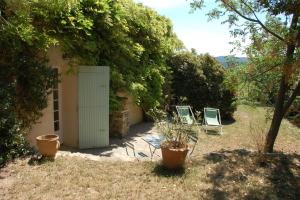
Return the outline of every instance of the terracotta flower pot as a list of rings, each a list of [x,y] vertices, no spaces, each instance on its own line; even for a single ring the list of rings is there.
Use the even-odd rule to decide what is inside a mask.
[[[175,169],[183,167],[184,163],[185,163],[185,159],[187,155],[188,151],[188,148],[183,148],[175,149],[162,147],[161,149],[163,161],[163,165],[168,168],[171,169]]]
[[[43,135],[36,137],[36,140],[39,152],[44,156],[55,158],[55,156],[60,146],[59,137],[58,135],[53,134],[49,134],[47,135]]]

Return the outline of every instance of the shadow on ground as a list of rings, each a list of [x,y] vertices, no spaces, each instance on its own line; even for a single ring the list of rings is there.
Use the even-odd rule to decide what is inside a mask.
[[[294,120],[288,119],[289,121],[290,122],[297,127],[300,128],[300,119]]]
[[[177,169],[169,169],[165,167],[161,164],[156,164],[152,172],[153,173],[157,175],[157,176],[166,177],[181,177],[185,175],[186,171],[184,167]]]
[[[208,199],[295,199],[299,199],[300,195],[300,155],[296,154],[289,154],[277,153],[264,155],[242,149],[239,149],[231,151],[223,150],[209,154],[204,157],[204,161],[211,166],[213,166],[208,175],[207,182],[211,183],[212,187],[204,191]]]
[[[208,130],[205,132],[207,135],[216,136],[221,136],[220,131],[218,130]]]
[[[33,155],[32,155],[28,161],[28,164],[33,166],[36,165],[40,165],[44,164],[48,162],[54,162],[55,160],[55,158],[47,157],[40,155],[37,153]]]
[[[130,142],[134,141],[136,137],[141,137],[148,133],[152,130],[154,126],[153,123],[149,122],[150,123],[143,123],[134,125],[130,127],[128,134],[124,137],[119,138],[115,137],[110,137],[109,141],[109,145],[108,147],[98,148],[82,149],[74,148],[66,146],[61,146],[60,150],[63,151],[67,151],[73,153],[83,153],[90,154],[98,156],[111,157],[113,153],[113,150],[120,147],[125,147],[123,142]]]
[[[230,125],[236,122],[237,121],[233,118],[230,119],[222,120],[222,124],[225,125]]]

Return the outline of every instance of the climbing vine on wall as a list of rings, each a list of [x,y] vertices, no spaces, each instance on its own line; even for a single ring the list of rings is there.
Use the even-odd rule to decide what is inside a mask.
[[[0,73],[1,77],[0,81],[1,111],[0,129],[1,137],[0,144],[1,156],[0,163],[20,154],[15,152],[18,144],[12,145],[18,135],[28,129],[41,115],[41,110],[47,106],[47,97],[56,81],[52,70],[47,64],[46,53],[50,46],[59,45],[64,53],[64,58],[68,59],[73,67],[80,64],[89,65],[107,65],[111,67],[111,77],[110,100],[111,110],[118,109],[118,99],[116,95],[117,91],[126,91],[132,94],[136,100],[145,110],[159,106],[162,101],[162,86],[164,82],[164,74],[168,73],[165,62],[166,57],[176,49],[181,47],[181,43],[173,32],[171,22],[151,9],[135,3],[131,0],[121,0],[117,1],[109,0],[2,0],[0,4]],[[22,145],[24,140],[19,140]]]

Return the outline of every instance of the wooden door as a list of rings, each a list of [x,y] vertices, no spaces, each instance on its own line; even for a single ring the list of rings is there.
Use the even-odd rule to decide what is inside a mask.
[[[103,147],[109,145],[109,67],[99,66],[79,66],[78,85],[78,103],[79,125],[79,148],[90,148]]]

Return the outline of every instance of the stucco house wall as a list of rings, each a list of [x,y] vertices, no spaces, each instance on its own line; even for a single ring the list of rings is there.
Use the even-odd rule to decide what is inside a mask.
[[[43,115],[38,121],[37,123],[33,125],[31,130],[27,136],[28,140],[32,146],[36,146],[35,138],[40,135],[47,134],[52,134],[54,133],[59,135],[61,141],[64,145],[74,147],[78,147],[79,143],[78,103],[78,78],[77,74],[76,67],[70,73],[68,62],[62,58],[62,52],[59,47],[51,47],[48,52],[49,63],[53,68],[57,68],[59,73],[61,74],[60,79],[61,81],[58,86],[59,90],[59,105],[60,113],[59,117],[60,121],[60,129],[58,132],[54,132],[54,123],[53,100],[53,94],[49,95],[48,100],[48,107],[42,111]],[[141,108],[135,103],[133,98],[129,95],[127,95],[128,99],[128,111],[129,124],[132,125],[139,123],[143,121],[143,112]]]
[[[53,120],[54,119],[53,112],[53,100],[52,102],[53,97],[51,93],[48,98],[48,107],[46,108],[42,111],[43,115],[38,121],[37,123],[33,125],[31,129],[27,135],[27,139],[29,142],[31,146],[36,146],[36,142],[35,138],[40,135],[54,133],[54,129]]]
[[[40,135],[47,134],[51,134],[55,133],[54,130],[54,122],[53,101],[53,96],[51,93],[48,97],[48,106],[42,111],[43,115],[38,121],[37,123],[33,125],[28,135],[27,134],[27,138],[29,142],[32,146],[36,146],[36,143],[35,138]],[[49,65],[53,67],[53,68],[57,68],[59,73],[60,73],[63,67],[66,66],[66,62],[63,60],[62,55],[60,49],[56,47],[53,47],[48,50]],[[59,92],[59,108],[62,108],[62,87],[61,83],[58,84]],[[63,127],[61,125],[60,129],[62,133],[63,131]],[[61,136],[60,141],[63,142],[63,138]],[[61,113],[60,115],[60,120],[61,118]]]
[[[79,141],[79,134],[78,111],[78,79],[77,72],[75,71],[71,73],[68,73],[68,68],[64,67],[62,71],[62,110],[61,108],[62,114],[62,125],[63,129],[64,145],[74,147],[78,147]]]
[[[135,125],[133,124],[141,123],[143,120],[143,112],[142,108],[138,106],[135,102],[133,97],[129,95],[128,96],[128,102],[127,100],[128,106],[128,115],[129,125]]]

